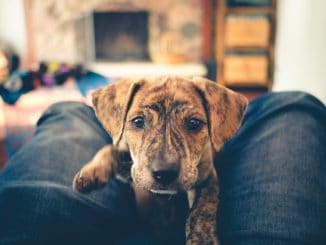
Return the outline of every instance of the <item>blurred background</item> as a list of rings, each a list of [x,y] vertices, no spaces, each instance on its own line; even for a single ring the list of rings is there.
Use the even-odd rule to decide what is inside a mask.
[[[326,99],[326,1],[322,0],[167,0],[161,1],[145,0],[0,0],[0,166],[31,137],[38,117],[47,106],[55,102],[64,100],[87,101],[89,95],[94,89],[107,84],[123,76],[171,74],[189,76],[203,76],[243,93],[251,99],[270,91],[302,90],[313,94],[325,103]]]

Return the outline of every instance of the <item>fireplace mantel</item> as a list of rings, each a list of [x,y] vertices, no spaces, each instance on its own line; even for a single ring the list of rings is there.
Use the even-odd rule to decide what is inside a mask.
[[[94,62],[88,64],[88,68],[93,71],[103,75],[110,78],[130,77],[135,76],[150,76],[171,75],[184,76],[188,77],[199,76],[207,76],[207,71],[206,66],[200,63],[176,64],[171,65],[167,64],[158,64],[150,62],[115,62],[117,63],[109,62]]]
[[[164,1],[150,0],[105,0],[85,1],[73,0],[65,1],[49,0],[45,1],[37,0],[29,0],[30,4],[30,12],[33,29],[33,44],[35,48],[35,57],[39,60],[56,60],[72,62],[84,62],[85,55],[80,55],[86,52],[87,45],[82,45],[76,22],[86,16],[95,12],[120,11],[149,11],[149,36],[148,47],[150,59],[154,62],[160,63],[169,62],[169,58],[172,57],[172,62],[179,63],[188,62],[198,62],[202,59],[203,41],[202,31],[203,27],[203,0],[168,0]]]

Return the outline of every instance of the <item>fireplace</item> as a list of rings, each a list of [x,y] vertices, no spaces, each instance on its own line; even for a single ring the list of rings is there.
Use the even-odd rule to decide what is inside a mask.
[[[148,23],[149,13],[145,11],[141,11],[137,12],[95,12],[92,17],[93,17],[94,48],[95,52],[95,60],[100,61],[111,61],[115,62],[128,61],[149,61],[148,44],[149,35],[148,34]]]
[[[32,0],[31,12],[33,23],[35,49],[37,59],[44,60],[58,60],[87,63],[100,61],[126,63],[125,61],[148,62],[170,64],[196,62],[201,61],[203,39],[202,38],[202,0],[193,0],[189,1],[179,0],[156,1],[152,0],[107,0],[81,1],[77,0],[61,1],[54,0],[40,1]]]

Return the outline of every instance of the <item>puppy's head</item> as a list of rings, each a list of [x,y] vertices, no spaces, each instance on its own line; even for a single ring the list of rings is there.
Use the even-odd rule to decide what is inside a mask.
[[[96,91],[93,95],[93,102],[96,113],[103,126],[111,136],[115,145],[130,152],[133,163],[131,171],[132,179],[136,185],[153,192],[171,194],[192,189],[197,184],[205,180],[213,169],[213,151],[218,152],[222,146],[235,132],[238,128],[242,119],[248,101],[242,96],[209,80],[201,78],[188,79],[179,77],[161,77],[159,78],[137,79],[128,79],[119,81],[105,88]]]

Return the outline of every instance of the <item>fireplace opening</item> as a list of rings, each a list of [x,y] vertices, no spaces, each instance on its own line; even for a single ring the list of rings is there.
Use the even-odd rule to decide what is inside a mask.
[[[148,42],[148,23],[149,13],[145,11],[140,11],[138,12],[95,12],[93,15],[93,23],[95,51],[95,60],[116,61],[149,61]]]

